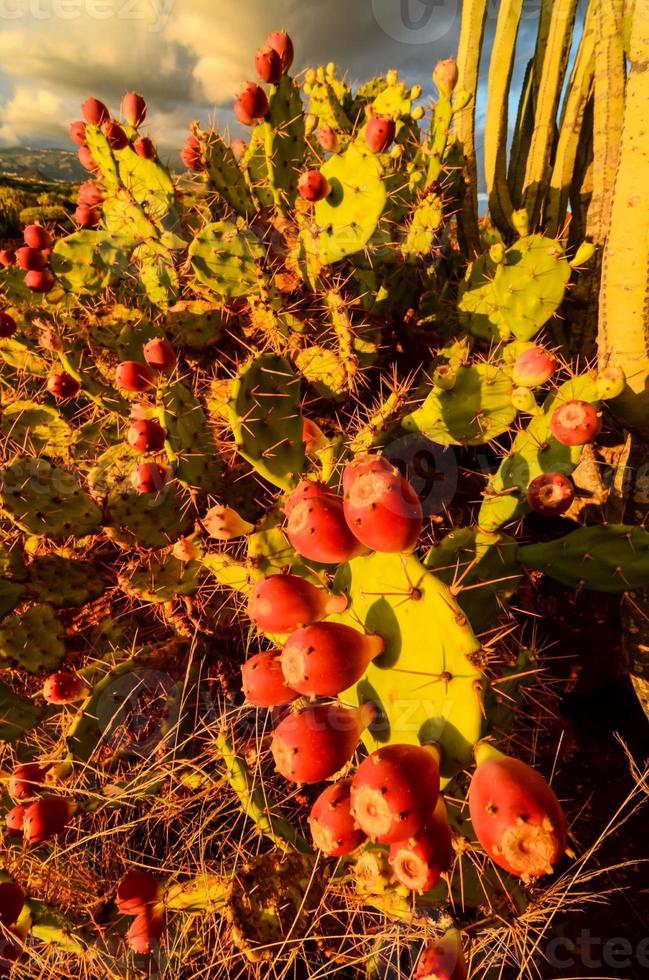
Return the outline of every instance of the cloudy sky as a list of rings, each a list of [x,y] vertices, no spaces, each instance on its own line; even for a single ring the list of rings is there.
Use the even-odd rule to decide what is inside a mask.
[[[295,40],[296,52],[294,71],[333,60],[347,69],[354,82],[396,66],[408,82],[420,81],[432,95],[430,73],[435,60],[455,54],[459,29],[461,0],[0,0],[0,145],[68,146],[67,123],[79,117],[79,105],[88,94],[102,98],[117,112],[120,96],[126,88],[144,93],[150,107],[149,123],[151,135],[169,152],[183,142],[189,120],[199,119],[203,125],[213,120],[235,132],[231,110],[234,92],[241,82],[255,77],[251,59],[269,30],[286,26]],[[538,0],[530,0],[521,31],[524,51],[529,52],[536,28]],[[492,36],[497,0],[493,1],[488,32]],[[517,77],[524,65],[520,56]]]

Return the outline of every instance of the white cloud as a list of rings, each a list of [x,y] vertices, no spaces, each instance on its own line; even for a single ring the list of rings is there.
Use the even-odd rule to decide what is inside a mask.
[[[2,106],[0,113],[0,142],[10,145],[29,143],[37,133],[42,138],[60,141],[64,136],[64,127],[61,121],[63,117],[61,99],[47,89],[19,86],[14,89],[12,98]]]

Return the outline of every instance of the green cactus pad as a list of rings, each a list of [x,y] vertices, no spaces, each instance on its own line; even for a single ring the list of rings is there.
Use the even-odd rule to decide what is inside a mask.
[[[190,531],[193,523],[188,500],[177,482],[170,480],[159,494],[138,494],[131,484],[130,475],[141,461],[141,455],[127,445],[115,445],[102,454],[87,477],[93,493],[103,496],[109,525],[106,529],[107,534],[124,547],[131,548],[134,544],[150,548],[163,548]]]
[[[133,199],[127,190],[122,189],[104,201],[103,208],[104,224],[107,232],[124,243],[124,247],[131,249],[140,241],[157,238],[158,232],[155,223],[149,219],[143,210]]]
[[[132,259],[139,271],[139,280],[144,289],[149,302],[158,309],[164,312],[176,302],[180,288],[179,280],[172,253],[157,242],[146,242],[137,246],[132,255]]]
[[[98,531],[102,515],[98,507],[79,485],[74,475],[39,458],[19,457],[0,471],[0,505],[4,513],[22,530],[30,534],[59,538],[71,536],[82,537]]]
[[[65,290],[80,296],[94,296],[101,292],[124,272],[128,265],[130,252],[127,240],[102,231],[82,230],[56,242],[51,257],[51,266],[57,280]]]
[[[41,710],[30,701],[17,695],[13,690],[4,683],[0,682],[0,742],[11,742],[15,741],[38,724],[42,716]]]
[[[9,613],[13,611],[22,600],[26,591],[25,586],[19,583],[10,581],[4,578],[0,578],[0,620]]]
[[[614,525],[601,525],[581,528],[559,539],[544,543],[525,546],[520,549],[520,560],[525,566],[541,571],[565,585],[611,593],[619,593],[649,587],[649,532],[640,526]]]
[[[284,75],[276,85],[271,86],[267,121],[262,124],[267,166],[268,178],[275,202],[283,211],[293,206],[297,192],[297,182],[303,165],[306,148],[304,119],[300,94],[298,87],[288,75]]]
[[[313,80],[305,81],[304,90],[309,99],[308,112],[317,117],[320,126],[330,126],[340,134],[350,133],[352,129],[352,123],[347,111],[351,104],[351,92],[345,83],[336,77],[335,71],[328,71],[322,67],[316,71]]]
[[[167,431],[169,444],[176,461],[176,477],[188,486],[203,492],[216,493],[220,487],[220,461],[215,441],[202,407],[189,388],[178,382],[163,388],[160,395],[162,412],[160,421]]]
[[[57,555],[47,555],[35,558],[28,566],[28,582],[30,591],[42,602],[48,603],[56,608],[80,606],[101,596],[106,588],[106,583],[99,569],[89,561],[72,559]]]
[[[583,446],[564,446],[551,435],[550,422],[554,409],[565,402],[576,399],[598,404],[596,379],[588,374],[573,378],[547,397],[543,406],[544,413],[532,419],[526,429],[520,431],[514,440],[511,450],[489,482],[477,522],[482,530],[493,531],[526,512],[528,508],[526,493],[530,482],[542,473],[557,472],[568,475],[575,469],[581,457]]]
[[[121,181],[136,201],[145,208],[147,215],[158,225],[168,230],[174,230],[178,224],[178,216],[176,212],[176,195],[174,185],[168,170],[157,160],[150,160],[142,157],[130,147],[126,147],[117,153],[119,177]]]
[[[421,198],[413,210],[408,222],[406,238],[403,245],[403,254],[407,260],[414,260],[429,257],[438,235],[443,222],[443,203],[441,195],[434,193],[430,193]]]
[[[13,337],[0,339],[0,355],[5,364],[19,372],[37,377],[47,377],[49,370],[49,363],[37,353],[27,344],[20,342]]]
[[[33,606],[25,612],[7,617],[0,623],[0,666],[16,666],[35,674],[44,670],[55,670],[59,665],[65,656],[64,631],[61,623],[50,605],[43,604]]]
[[[481,737],[483,676],[469,658],[480,646],[463,612],[447,587],[410,554],[377,554],[356,558],[339,569],[334,580],[334,590],[349,595],[350,607],[338,620],[383,635],[387,649],[369,668],[357,685],[341,695],[341,700],[355,703],[376,702],[383,717],[364,734],[364,741],[370,751],[385,743],[417,743],[429,740],[440,742],[443,749],[442,774],[449,779],[470,762],[472,745]]]
[[[297,351],[294,358],[297,369],[322,397],[338,400],[344,397],[348,391],[348,376],[343,363],[336,351],[313,345]]]
[[[423,562],[425,566],[436,574],[451,590],[476,632],[486,629],[496,621],[521,581],[520,563],[517,559],[517,541],[508,535],[483,532],[476,528],[459,528],[449,533],[440,543],[429,550]]]
[[[200,300],[176,303],[168,312],[165,324],[166,330],[173,341],[180,345],[200,351],[208,348],[217,342],[222,336],[226,328],[226,321],[222,306]]]
[[[253,232],[230,223],[221,221],[208,225],[200,231],[193,241],[188,251],[193,271],[198,281],[219,295],[229,298],[241,296],[258,291],[259,287],[260,268],[258,263],[264,258],[264,249]]]
[[[481,445],[500,435],[508,429],[516,416],[516,410],[511,402],[512,384],[510,375],[498,366],[485,363],[457,368],[456,383],[451,390],[432,389],[422,406],[413,413],[404,417],[403,428],[408,432],[420,432],[441,445]]]
[[[300,381],[285,358],[271,354],[263,354],[243,366],[234,385],[228,407],[229,417],[238,451],[266,480],[287,491],[297,482],[304,467],[303,419],[300,409]]]
[[[46,405],[40,405],[30,401],[18,400],[4,407],[0,421],[0,431],[21,447],[29,447],[36,455],[57,456],[65,459],[69,454],[69,449],[73,439],[73,430],[69,424],[56,409]]]
[[[363,249],[375,233],[387,201],[387,192],[383,181],[381,164],[376,156],[355,145],[350,145],[343,154],[333,156],[322,166],[321,171],[328,181],[331,189],[330,194],[315,206],[315,221],[321,232],[314,240],[318,258],[324,264],[332,264]]]
[[[501,245],[493,248],[501,250],[495,254],[496,262],[489,256],[480,257],[469,272],[459,299],[459,310],[464,313],[470,331],[479,338],[506,340],[513,336],[520,340],[530,340],[556,311],[563,299],[571,270],[560,244],[556,241],[539,235],[530,235],[518,239],[506,252]]]
[[[163,603],[174,599],[179,596],[190,595],[197,591],[204,569],[200,561],[181,562],[170,553],[135,567],[125,574],[120,575],[119,584],[124,592],[146,602]]]
[[[244,175],[238,164],[233,152],[218,133],[210,133],[208,142],[204,144],[205,160],[208,180],[210,185],[230,206],[238,214],[244,216],[254,213],[256,209],[250,192],[246,183]]]

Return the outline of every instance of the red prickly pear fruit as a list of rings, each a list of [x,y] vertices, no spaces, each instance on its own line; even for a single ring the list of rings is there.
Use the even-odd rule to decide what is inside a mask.
[[[140,157],[147,160],[154,160],[156,157],[156,152],[155,147],[151,139],[147,137],[138,137],[133,144],[133,148]]]
[[[342,499],[322,484],[318,484],[303,479],[287,500],[284,508],[288,519],[287,526],[287,535],[291,544],[299,554],[310,560],[328,564],[344,563],[364,550],[349,528],[345,520]]]
[[[506,756],[487,742],[479,742],[475,751],[477,766],[472,778],[468,795],[470,816],[477,838],[488,855],[499,867],[516,876],[529,879],[552,873],[554,867],[566,851],[567,837],[566,819],[556,795],[541,774],[520,760]]]
[[[294,57],[294,48],[292,40],[285,30],[270,32],[265,41],[265,45],[276,51],[280,58],[283,74],[287,73],[293,63]]]
[[[61,371],[53,374],[48,377],[46,386],[48,391],[54,397],[62,400],[74,397],[79,391],[81,386],[78,380],[73,377],[66,371]]]
[[[233,153],[235,158],[238,162],[242,159],[245,154],[247,147],[246,142],[242,139],[236,139],[231,142],[230,147]]]
[[[255,68],[261,80],[268,84],[277,84],[282,76],[283,72],[282,61],[277,51],[268,45],[258,49],[255,56]]]
[[[51,704],[67,704],[76,702],[88,696],[90,689],[83,679],[74,673],[66,671],[58,671],[48,676],[45,680],[42,693],[45,701]]]
[[[544,516],[559,516],[569,509],[575,497],[575,488],[571,480],[563,474],[551,472],[541,474],[531,481],[527,490],[527,500],[532,510]]]
[[[14,318],[4,311],[0,311],[0,339],[7,339],[14,335],[17,329],[17,326]]]
[[[353,778],[351,791],[352,811],[357,823],[372,840],[387,844],[403,841],[417,834],[429,819],[437,803],[440,785],[439,768],[439,754],[435,748],[403,744],[392,744],[378,749],[362,762]]]
[[[164,337],[155,338],[148,342],[143,347],[143,355],[145,360],[150,367],[159,372],[167,374],[172,372],[175,368],[177,364],[177,355],[171,343]]]
[[[146,911],[151,906],[156,904],[160,901],[162,889],[159,879],[150,872],[143,870],[134,870],[127,873],[120,881],[118,885],[115,899],[118,910],[121,914],[134,916]]]
[[[53,273],[48,269],[31,270],[26,273],[25,280],[26,286],[34,292],[39,293],[47,293],[51,291],[55,285],[56,281]]]
[[[102,125],[102,130],[112,150],[117,151],[124,149],[129,144],[128,136],[120,124],[114,120],[110,120]]]
[[[550,430],[552,434],[561,444],[569,446],[582,445],[594,442],[601,429],[601,417],[596,407],[587,402],[579,400],[572,400],[564,403],[554,410],[550,420]]]
[[[109,110],[103,102],[94,98],[89,98],[81,105],[82,113],[87,123],[98,126],[109,121],[110,117]]]
[[[75,811],[75,806],[70,800],[59,797],[46,797],[31,804],[26,808],[24,816],[23,829],[24,840],[28,843],[34,844],[42,842],[62,832]]]
[[[127,442],[133,448],[143,453],[158,452],[163,449],[167,434],[165,429],[155,420],[147,419],[134,421],[129,428],[127,434]]]
[[[79,204],[83,204],[89,207],[95,207],[103,203],[104,199],[104,195],[97,183],[91,180],[82,183],[79,188],[78,197]]]
[[[327,856],[335,857],[349,854],[362,844],[366,837],[362,830],[357,828],[350,810],[350,796],[351,778],[347,778],[327,787],[318,797],[312,807],[308,820],[314,845]]]
[[[254,525],[246,521],[232,508],[222,505],[216,505],[207,511],[202,520],[203,525],[211,538],[228,541],[241,536],[249,534],[254,530]]]
[[[16,259],[18,267],[26,271],[41,271],[45,266],[45,259],[40,248],[36,248],[25,245],[16,250]]]
[[[43,766],[35,761],[18,765],[13,771],[8,783],[8,792],[11,798],[15,801],[27,800],[36,797],[43,789],[49,766]]]
[[[257,653],[248,659],[242,666],[242,690],[247,701],[256,707],[263,708],[271,708],[290,703],[298,697],[298,693],[287,686],[282,671],[279,655],[275,651]]]
[[[35,224],[26,225],[23,231],[24,243],[31,248],[36,249],[44,249],[52,247],[52,238],[48,230],[41,225]]]
[[[93,172],[99,171],[99,166],[94,159],[90,150],[87,146],[81,146],[78,151],[78,158],[82,166],[87,170]]]
[[[166,484],[169,473],[168,469],[164,466],[151,462],[146,462],[139,465],[135,471],[131,474],[131,482],[135,490],[140,494],[148,494],[160,492]]]
[[[412,891],[422,893],[432,888],[439,882],[441,875],[449,869],[453,856],[452,839],[444,802],[440,796],[433,813],[423,827],[412,837],[407,840],[391,843],[388,858],[395,876],[399,882]]]
[[[328,615],[342,611],[347,607],[348,601],[346,597],[334,595],[326,590],[315,586],[300,576],[288,574],[280,574],[261,579],[255,583],[248,604],[248,615],[258,628],[264,632],[285,634],[322,619]]]
[[[294,631],[286,642],[281,655],[282,670],[287,684],[300,693],[307,696],[336,696],[357,682],[364,674],[370,662],[382,653],[385,645],[383,638],[377,635],[367,635],[341,623],[316,623]]]
[[[333,153],[337,152],[339,145],[339,140],[336,131],[330,126],[321,126],[315,131],[316,138],[320,146],[324,151]]]
[[[557,362],[551,353],[541,346],[532,346],[519,355],[515,361],[512,372],[512,379],[515,386],[534,387],[544,384],[553,376],[558,366]]]
[[[68,131],[71,140],[77,145],[81,147],[86,146],[86,123],[82,121],[75,121],[70,124]]]
[[[147,105],[145,99],[137,93],[133,92],[126,92],[122,98],[121,105],[121,113],[131,127],[137,128],[144,122],[147,112]]]
[[[96,228],[101,218],[101,213],[95,208],[90,207],[85,204],[79,204],[75,211],[75,220],[78,226],[82,228]]]
[[[423,949],[417,964],[414,980],[467,980],[468,974],[466,962],[462,948],[461,935],[457,929],[449,929],[443,936],[429,941]]]
[[[256,120],[263,119],[266,115],[268,111],[268,102],[266,94],[260,86],[253,82],[247,82],[238,92],[234,107],[234,114],[238,121],[245,125],[252,125]]]
[[[181,159],[187,169],[197,172],[204,170],[204,163],[202,158],[201,145],[197,137],[190,133],[180,154]]]
[[[16,805],[7,812],[5,819],[7,830],[10,836],[15,837],[22,837],[23,833],[24,814],[26,807],[23,805]]]
[[[433,70],[432,77],[433,81],[441,95],[449,98],[456,87],[459,75],[457,63],[452,57],[438,62]]]
[[[116,383],[118,387],[130,392],[144,392],[155,386],[155,377],[153,372],[148,365],[135,361],[123,361],[118,364],[116,371]]]
[[[16,263],[16,255],[14,249],[2,249],[0,252],[0,264],[4,267],[13,267]]]
[[[147,909],[135,917],[127,933],[127,941],[131,950],[141,955],[147,955],[153,952],[159,942],[164,930],[164,918],[161,910],[155,909]]]
[[[372,705],[366,704],[359,708],[350,708],[335,702],[328,704],[314,704],[297,713],[290,714],[281,721],[273,735],[271,748],[277,771],[286,778],[296,783],[318,783],[335,775],[353,756],[363,731],[374,719],[376,713]]]
[[[302,173],[298,179],[297,188],[299,193],[303,199],[309,202],[317,202],[327,197],[329,193],[330,189],[328,181],[320,171],[316,169],[312,169]]]
[[[19,917],[23,907],[25,899],[25,894],[18,884],[12,881],[0,882],[0,925],[7,928],[13,925]]]
[[[396,130],[395,120],[386,117],[372,116],[368,121],[366,127],[366,143],[370,150],[375,153],[381,153],[387,150],[395,138]]]
[[[384,552],[399,552],[413,550],[422,528],[423,518],[421,503],[410,483],[383,457],[361,456],[346,466],[343,477],[345,518],[354,535],[369,549]]]

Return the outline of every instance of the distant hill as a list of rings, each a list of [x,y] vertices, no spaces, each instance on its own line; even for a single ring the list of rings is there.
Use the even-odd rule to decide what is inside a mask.
[[[0,148],[0,173],[17,175],[23,178],[38,180],[74,183],[84,180],[88,175],[79,162],[76,155],[73,151],[61,150],[52,148],[34,149],[23,147]]]

